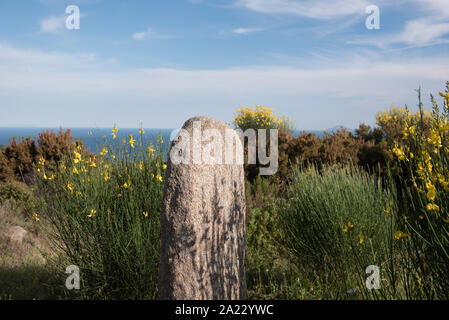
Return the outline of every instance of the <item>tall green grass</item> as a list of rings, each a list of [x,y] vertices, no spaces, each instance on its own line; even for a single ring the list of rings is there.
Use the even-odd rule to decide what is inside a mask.
[[[298,170],[287,190],[286,198],[282,203],[279,214],[282,228],[285,235],[285,246],[291,250],[295,258],[295,262],[301,270],[302,277],[306,278],[322,292],[322,298],[335,299],[381,297],[383,292],[374,290],[367,290],[365,286],[366,275],[364,270],[370,265],[375,265],[384,270],[392,260],[390,247],[395,227],[395,220],[394,216],[396,209],[394,192],[382,186],[381,180],[355,167],[342,167],[326,167],[322,173],[314,167],[304,170]]]

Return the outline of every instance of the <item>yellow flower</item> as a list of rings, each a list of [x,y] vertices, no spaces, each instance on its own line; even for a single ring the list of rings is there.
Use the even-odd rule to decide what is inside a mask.
[[[143,212],[144,217],[148,217],[149,213],[146,211]]]
[[[78,175],[79,173],[79,172],[75,166],[72,171],[74,175],[75,174]]]
[[[39,218],[37,213],[34,212],[32,215],[32,218],[37,222],[41,219]]]
[[[129,141],[128,143],[131,147],[132,148],[136,147],[134,146],[135,140],[133,138],[132,134],[129,134]]]
[[[397,241],[398,240],[402,238],[404,238],[408,236],[408,234],[404,233],[403,232],[398,230],[398,231],[395,232],[394,237]]]
[[[130,185],[130,182],[129,185],[126,181],[123,185],[123,188],[128,189]]]
[[[346,232],[348,232],[349,229],[354,227],[354,226],[349,220],[348,223],[344,225],[343,231]]]
[[[97,211],[93,209],[89,212],[91,213],[87,216],[90,218],[93,217],[96,212]]]
[[[428,190],[427,195],[428,200],[433,202],[436,196],[436,189],[434,185],[433,185],[431,181],[427,181],[426,184],[426,189]]]
[[[39,162],[38,161],[39,165],[44,166],[45,164],[45,159],[42,157],[40,157]]]
[[[436,197],[436,193],[435,189],[432,189],[427,192],[427,197],[429,201],[434,201],[435,197]]]
[[[141,160],[139,163],[139,170],[143,170],[143,163]]]
[[[106,147],[103,147],[103,148],[100,154],[102,155],[100,156],[103,156],[107,154],[108,152],[108,151]]]
[[[155,149],[154,149],[152,144],[148,147],[148,151],[151,156],[154,154]]]
[[[144,134],[144,129],[142,128],[139,129],[139,134],[142,135]]]
[[[394,148],[393,146],[392,152],[397,156],[399,160],[403,161],[405,158],[405,156],[404,152],[401,147],[398,147],[397,143]]]
[[[115,124],[114,127],[113,127],[111,135],[112,135],[113,139],[116,139],[117,138],[117,134],[119,131],[117,127],[116,126]]]
[[[105,172],[104,173],[104,181],[107,182],[110,178],[107,171]]]
[[[359,237],[359,244],[362,244],[364,242],[365,238],[365,236],[361,235],[357,236]]]
[[[164,170],[168,167],[167,166],[166,164],[163,164],[163,168]]]
[[[163,181],[163,179],[161,175],[159,173],[156,177],[156,181],[157,180],[161,182]]]
[[[429,211],[439,211],[439,206],[436,204],[429,203],[428,205],[427,203],[426,209]]]
[[[75,156],[74,160],[73,160],[75,164],[83,160],[82,159],[82,158],[80,153],[75,150],[74,152],[74,156]]]
[[[68,182],[67,187],[71,194],[73,194],[73,190],[74,192],[72,185],[69,183]]]
[[[384,212],[389,214],[390,212],[391,214],[391,208],[389,205],[384,211]]]

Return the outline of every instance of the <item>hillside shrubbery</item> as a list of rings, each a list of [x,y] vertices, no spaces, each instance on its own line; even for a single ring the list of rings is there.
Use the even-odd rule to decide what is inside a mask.
[[[249,298],[266,299],[427,299],[447,299],[449,295],[449,169],[449,82],[444,93],[440,92],[441,104],[432,96],[432,113],[426,112],[420,99],[418,112],[411,112],[406,108],[394,108],[377,114],[375,128],[362,124],[353,133],[343,128],[325,134],[322,138],[303,132],[297,137],[293,136],[292,122],[261,106],[239,109],[235,115],[234,126],[241,129],[279,129],[279,171],[273,176],[259,177],[258,165],[246,165],[247,247],[246,271]],[[51,222],[54,243],[59,245],[58,258],[61,267],[74,264],[81,268],[82,290],[66,295],[72,298],[127,299],[156,298],[157,272],[160,243],[159,217],[165,168],[162,140],[155,147],[143,139],[143,129],[139,137],[123,136],[114,127],[111,140],[105,140],[96,154],[87,152],[80,141],[74,141],[69,132],[44,132],[35,139],[14,139],[0,153],[0,177],[2,181],[34,176],[34,194],[4,184],[0,189],[0,201],[17,198],[33,204],[33,218],[37,224],[43,216]],[[380,267],[380,290],[367,290],[365,269],[371,265]]]
[[[122,138],[114,127],[112,143],[106,142],[100,146],[100,155],[82,154],[82,147],[73,145],[72,153],[61,161],[56,173],[50,179],[46,171],[44,162],[39,165],[40,175],[37,181],[45,203],[43,210],[55,230],[54,241],[60,244],[59,253],[65,257],[66,264],[79,266],[82,277],[81,289],[74,293],[78,298],[116,299],[125,298],[134,299],[155,298],[157,293],[157,283],[160,243],[160,231],[159,222],[165,166],[161,139],[155,147],[143,138],[143,129],[136,139],[131,135]]]
[[[36,138],[28,137],[26,138],[22,137],[18,139],[14,136],[9,144],[0,151],[0,181],[17,180],[29,182],[35,167],[42,158],[45,162],[45,167],[50,170],[54,170],[63,157],[71,153],[75,147],[80,146],[85,154],[85,145],[79,140],[75,140],[71,135],[70,129],[64,132],[61,128],[57,135],[52,131],[47,130],[40,133]]]

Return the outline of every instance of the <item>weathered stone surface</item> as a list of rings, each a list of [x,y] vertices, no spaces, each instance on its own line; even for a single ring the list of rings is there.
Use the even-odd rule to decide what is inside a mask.
[[[209,150],[206,145],[213,140],[206,137],[202,142],[194,139],[190,149],[190,163],[174,164],[170,153],[165,178],[163,206],[161,217],[162,248],[159,269],[159,299],[246,299],[246,282],[244,265],[246,256],[245,203],[243,164],[230,164],[208,163],[195,164],[193,160],[198,146],[203,150]],[[229,126],[219,121],[206,117],[193,117],[184,124],[183,129],[193,137],[194,126],[200,122],[202,131],[215,128],[225,138],[225,131],[230,132]],[[183,139],[179,137],[172,142],[170,150],[174,150]],[[214,149],[208,154],[213,158],[218,149]],[[241,147],[240,140],[235,139],[235,146]],[[222,154],[224,155],[224,145],[222,145]],[[234,138],[238,136],[232,131]]]
[[[9,241],[13,243],[20,244],[23,242],[23,239],[27,233],[27,231],[23,228],[19,226],[13,226],[9,228],[5,235],[8,240]]]

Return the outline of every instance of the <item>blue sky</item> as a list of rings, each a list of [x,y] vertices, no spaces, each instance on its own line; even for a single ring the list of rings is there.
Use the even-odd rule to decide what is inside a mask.
[[[140,0],[31,0],[27,1],[1,0],[0,5],[0,127],[111,127],[115,124],[122,127],[138,127],[172,128],[181,126],[185,120],[194,115],[208,115],[224,121],[231,121],[236,107],[260,104],[274,108],[275,112],[295,119],[298,129],[317,130],[342,125],[352,128],[363,122],[374,125],[376,112],[395,105],[416,108],[416,88],[421,85],[427,102],[429,93],[441,90],[449,77],[449,4],[447,0],[199,0],[148,1]],[[65,29],[66,8],[70,5],[77,5],[81,11],[80,30]],[[368,30],[365,25],[367,5],[377,5],[380,9],[380,30]]]

